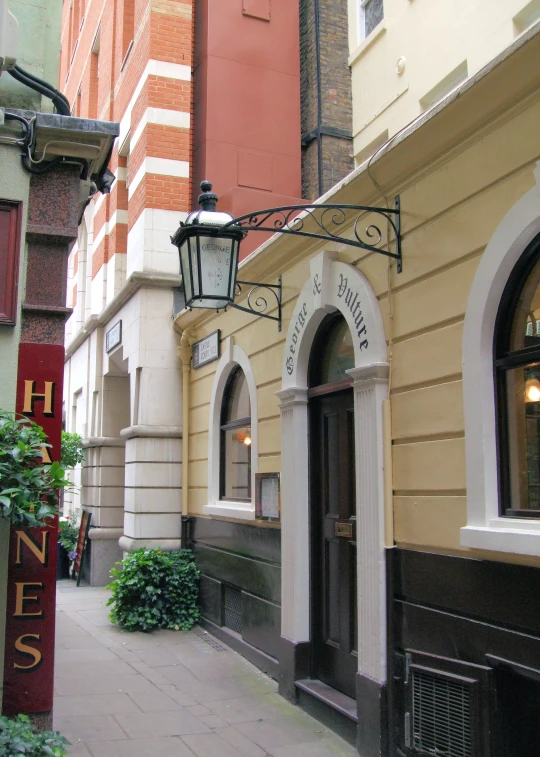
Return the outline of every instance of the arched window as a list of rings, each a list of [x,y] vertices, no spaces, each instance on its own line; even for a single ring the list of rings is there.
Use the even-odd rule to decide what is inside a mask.
[[[224,392],[221,410],[220,459],[220,499],[231,501],[251,501],[251,415],[249,391],[245,374],[239,366],[230,373]]]
[[[500,496],[500,512],[502,516],[540,518],[540,237],[536,237],[527,248],[512,272],[504,291],[496,320],[494,349],[496,378]]]

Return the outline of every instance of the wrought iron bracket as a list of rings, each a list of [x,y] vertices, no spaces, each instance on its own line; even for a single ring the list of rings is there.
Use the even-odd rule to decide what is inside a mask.
[[[396,260],[396,269],[399,274],[402,270],[400,197],[396,195],[394,208],[387,208],[342,204],[310,204],[286,206],[261,210],[243,215],[233,219],[222,228],[236,226],[246,231],[258,231],[296,235],[337,242],[387,256]],[[340,236],[339,232],[352,227],[353,233],[352,238]],[[376,216],[377,222],[367,222],[367,226],[363,228],[362,220],[371,215]],[[382,227],[385,221],[389,231],[388,238],[383,234]],[[391,251],[390,247],[393,242],[395,251]]]
[[[281,332],[282,328],[282,278],[280,274],[277,284],[259,284],[254,282],[242,281],[237,280],[236,285],[237,295],[242,294],[242,286],[247,286],[252,287],[247,296],[247,308],[234,303],[230,307],[274,321],[278,322],[278,331]],[[275,298],[275,303],[277,306],[278,315],[276,316],[265,313],[269,306],[265,295],[261,293],[256,295],[254,302],[252,302],[252,296],[259,290],[264,290]]]

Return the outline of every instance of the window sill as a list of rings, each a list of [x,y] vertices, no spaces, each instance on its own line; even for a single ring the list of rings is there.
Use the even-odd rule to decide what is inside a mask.
[[[252,502],[233,502],[224,500],[207,504],[203,509],[204,514],[214,516],[248,520],[255,520],[255,509]]]
[[[361,43],[351,55],[348,61],[348,65],[351,66],[358,61],[373,44],[373,43],[385,33],[387,28],[385,19],[383,20]]]
[[[497,518],[490,521],[489,526],[467,526],[461,529],[461,545],[469,548],[534,556],[540,556],[540,520],[528,520],[521,518]]]

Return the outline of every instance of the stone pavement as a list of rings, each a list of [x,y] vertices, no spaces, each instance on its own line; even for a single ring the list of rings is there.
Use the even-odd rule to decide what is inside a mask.
[[[109,593],[103,588],[78,587],[70,580],[58,582],[55,680],[54,725],[72,744],[69,750],[71,757],[276,757],[355,757],[356,751],[344,741],[277,693],[277,684],[240,656],[199,628],[188,632],[156,631],[151,634],[125,632],[109,623],[106,603]]]

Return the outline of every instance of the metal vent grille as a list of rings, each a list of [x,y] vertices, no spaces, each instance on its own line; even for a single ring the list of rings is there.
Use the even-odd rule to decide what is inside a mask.
[[[414,670],[413,675],[413,748],[417,753],[442,757],[473,757],[472,746],[471,707],[471,690],[466,684]]]
[[[224,626],[240,634],[242,633],[242,596],[240,591],[228,587],[224,587],[223,592]]]

